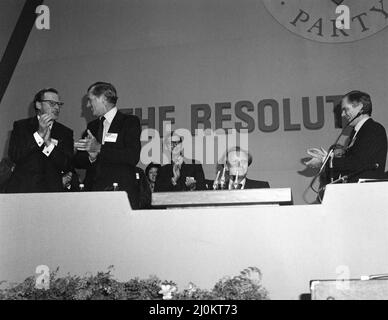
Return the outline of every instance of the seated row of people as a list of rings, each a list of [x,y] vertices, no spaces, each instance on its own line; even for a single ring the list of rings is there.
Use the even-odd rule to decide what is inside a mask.
[[[252,162],[252,156],[246,151],[238,147],[233,147],[225,154],[225,163],[217,166],[216,180],[206,180],[203,171],[202,165],[191,160],[185,161],[181,154],[177,159],[173,157],[172,162],[159,168],[157,176],[154,183],[153,192],[160,192],[185,191],[199,190],[230,189],[242,189],[265,188],[270,188],[268,181],[253,180],[248,178],[248,169]]]

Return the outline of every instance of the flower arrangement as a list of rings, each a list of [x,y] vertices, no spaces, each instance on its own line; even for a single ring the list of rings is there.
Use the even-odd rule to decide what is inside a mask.
[[[99,272],[95,275],[87,274],[81,277],[68,274],[63,277],[58,277],[59,268],[50,274],[50,284],[49,288],[43,289],[36,288],[36,283],[35,276],[28,277],[22,283],[14,284],[9,284],[6,288],[2,288],[6,282],[0,282],[0,299],[3,300],[162,300],[266,300],[270,298],[267,291],[261,284],[261,273],[259,269],[254,267],[250,267],[242,271],[238,276],[232,277],[225,277],[219,280],[211,290],[203,290],[199,288],[193,283],[189,283],[188,287],[182,291],[178,291],[177,285],[173,282],[162,281],[154,275],[146,279],[135,278],[125,282],[120,282],[114,279],[112,274],[113,266],[110,266],[107,272]]]

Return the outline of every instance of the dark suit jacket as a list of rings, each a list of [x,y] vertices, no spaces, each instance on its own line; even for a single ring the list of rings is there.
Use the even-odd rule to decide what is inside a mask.
[[[270,186],[268,182],[266,181],[253,180],[246,178],[246,180],[245,184],[244,189],[248,189],[263,188],[270,188]]]
[[[193,177],[196,181],[196,190],[206,190],[204,172],[201,164],[191,163],[187,163],[188,161],[182,164],[180,173],[180,177],[177,182],[176,186],[172,185],[171,179],[173,176],[173,164],[168,164],[163,166],[159,169],[157,178],[155,186],[155,192],[185,191],[190,190],[186,186],[185,182],[187,177]]]
[[[372,166],[376,163],[380,164],[377,170],[368,170],[355,176],[348,181],[351,182],[357,182],[359,178],[367,178],[376,179],[383,178],[384,174],[387,154],[387,138],[385,128],[380,124],[372,119],[368,119],[362,126],[357,134],[353,145],[349,147],[342,158],[334,158],[333,163],[334,169],[342,175],[348,175]]]
[[[73,162],[75,168],[82,168],[87,170],[84,183],[85,185],[85,190],[96,191],[112,190],[112,185],[115,181],[119,186],[119,190],[127,191],[131,202],[132,207],[137,207],[138,203],[137,199],[131,199],[137,194],[136,189],[136,165],[139,161],[141,148],[140,137],[141,131],[140,122],[137,117],[130,115],[125,115],[118,110],[111,124],[108,132],[117,134],[116,142],[106,142],[101,146],[101,150],[95,162],[90,163],[89,158],[89,154],[85,151],[77,151]],[[99,120],[97,119],[88,123],[87,127],[96,138],[99,125]],[[84,136],[88,135],[85,132]]]
[[[141,168],[137,167],[136,168],[136,173],[137,171],[136,180],[137,184],[138,200],[139,204],[138,208],[141,209],[147,209],[151,208],[152,193],[146,176],[144,172]]]
[[[70,170],[71,160],[73,153],[73,131],[58,122],[54,122],[51,131],[51,137],[58,140],[58,144],[48,157],[42,152],[44,143],[40,148],[32,135],[39,129],[39,123],[37,117],[34,117],[14,122],[9,145],[9,157],[16,165],[15,169],[8,184],[6,192],[11,193],[50,192],[58,192],[63,191],[62,184],[61,172]]]

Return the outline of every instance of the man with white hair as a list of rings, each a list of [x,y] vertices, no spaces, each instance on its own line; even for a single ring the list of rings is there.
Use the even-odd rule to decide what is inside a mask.
[[[248,168],[251,164],[253,160],[251,155],[246,151],[237,146],[232,148],[227,152],[226,157],[226,165],[228,170],[229,180],[227,187],[229,189],[245,189],[266,188],[270,188],[270,184],[266,181],[252,180],[247,178]]]

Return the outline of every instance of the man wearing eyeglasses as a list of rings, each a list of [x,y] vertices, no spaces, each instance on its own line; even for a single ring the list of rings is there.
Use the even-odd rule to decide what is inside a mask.
[[[163,166],[159,170],[155,185],[155,192],[168,192],[185,191],[206,190],[204,172],[201,164],[189,159],[184,159],[183,138],[175,132],[173,132],[166,142],[167,148],[171,154],[171,163]]]
[[[73,153],[73,131],[57,121],[60,113],[60,109],[63,105],[59,98],[58,90],[52,88],[47,88],[39,91],[35,96],[33,102],[36,112],[36,116],[14,122],[13,128],[10,139],[9,150],[9,157],[16,165],[6,189],[7,192],[12,193],[49,192],[59,192],[63,190],[62,183],[62,172],[69,172]]]

